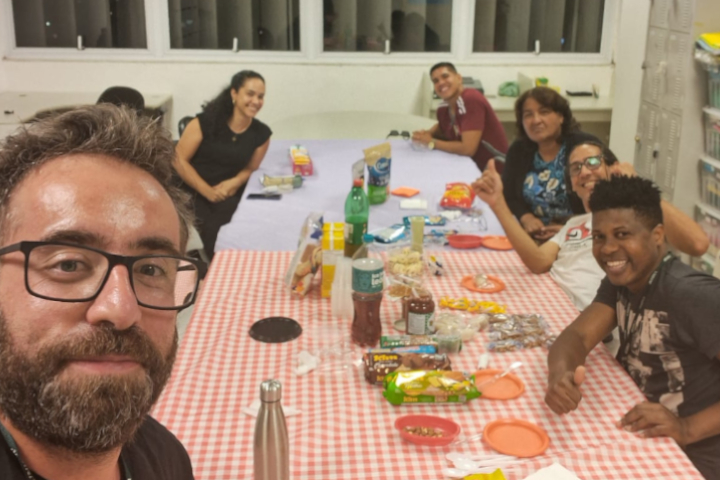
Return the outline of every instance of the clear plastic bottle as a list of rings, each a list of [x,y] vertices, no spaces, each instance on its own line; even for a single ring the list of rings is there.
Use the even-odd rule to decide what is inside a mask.
[[[352,189],[346,199],[345,206],[345,237],[344,256],[353,258],[353,254],[363,245],[363,237],[367,230],[369,215],[369,205],[368,198],[363,188],[363,179],[354,180]]]
[[[260,386],[260,397],[261,403],[256,422],[254,437],[254,480],[289,480],[289,446],[287,430],[285,419],[281,404],[282,388],[280,381],[270,379],[262,382]]]

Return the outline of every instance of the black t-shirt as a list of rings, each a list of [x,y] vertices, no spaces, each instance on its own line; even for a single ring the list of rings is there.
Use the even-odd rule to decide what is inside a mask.
[[[203,135],[203,139],[191,161],[192,165],[199,175],[210,185],[215,185],[236,175],[248,165],[256,149],[267,141],[272,133],[269,127],[257,119],[253,119],[247,130],[240,134],[235,134],[224,122],[216,126],[214,131],[210,131],[210,125],[204,114],[199,114],[198,118]],[[242,188],[238,191],[242,194]]]
[[[125,445],[122,450],[122,456],[126,463],[134,480],[194,480],[190,459],[184,447],[174,435],[150,416],[147,416],[132,441]],[[27,480],[27,476],[22,469],[21,465],[2,436],[0,436],[0,480]],[[39,475],[35,474],[36,480],[44,480]]]
[[[639,323],[635,334],[629,336],[629,350],[627,360],[623,358],[623,345],[618,353],[618,359],[650,402],[660,403],[681,417],[690,416],[720,401],[720,361],[716,358],[720,351],[720,280],[695,270],[673,257],[661,268],[656,279],[645,294],[643,310],[635,319],[643,294],[634,295],[625,288],[613,286],[606,277],[602,282],[595,300],[616,309],[619,328],[623,334],[629,330],[625,323],[626,309],[630,305],[629,324]],[[687,446],[686,453],[706,478],[720,478],[720,435]]]

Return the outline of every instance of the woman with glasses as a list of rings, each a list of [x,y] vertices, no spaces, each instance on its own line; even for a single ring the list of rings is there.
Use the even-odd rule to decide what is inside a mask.
[[[572,114],[568,101],[552,89],[544,87],[538,87],[527,91],[519,97],[515,104],[516,123],[518,138],[511,146],[507,154],[503,178],[505,198],[513,214],[518,218],[526,232],[538,241],[545,241],[555,234],[570,216],[583,211],[581,202],[568,196],[565,174],[568,153],[574,144],[587,140],[597,140],[594,136],[579,132],[579,127]]]
[[[263,77],[254,71],[243,70],[232,77],[230,85],[204,107],[204,111],[188,123],[176,147],[177,154],[174,166],[192,196],[200,234],[206,252],[211,259],[219,228],[230,221],[240,201],[246,183],[252,172],[258,169],[268,149],[272,132],[268,126],[255,118],[263,106],[265,94],[265,83]]]

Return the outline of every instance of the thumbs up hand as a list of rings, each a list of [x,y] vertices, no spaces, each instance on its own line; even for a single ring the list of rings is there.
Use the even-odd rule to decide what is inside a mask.
[[[495,167],[495,162],[492,158],[488,163],[485,170],[480,178],[473,182],[471,186],[478,197],[486,203],[492,208],[494,208],[500,199],[503,199],[503,186],[501,178]]]
[[[585,380],[586,369],[582,364],[573,371],[567,371],[557,377],[554,381],[551,375],[551,377],[546,394],[545,399],[546,404],[557,414],[563,414],[571,412],[577,408],[582,398],[582,394],[579,388]]]

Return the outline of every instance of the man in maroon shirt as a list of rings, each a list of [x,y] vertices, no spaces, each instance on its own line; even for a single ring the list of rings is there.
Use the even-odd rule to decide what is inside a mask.
[[[437,95],[445,101],[437,109],[438,122],[429,130],[413,131],[413,141],[423,144],[429,148],[472,157],[480,170],[484,170],[487,163],[494,155],[482,142],[487,142],[496,150],[504,154],[508,149],[508,142],[503,128],[490,104],[481,92],[472,88],[463,88],[462,77],[451,62],[442,62],[433,66],[429,72]],[[503,163],[496,163],[498,172],[502,172]]]

